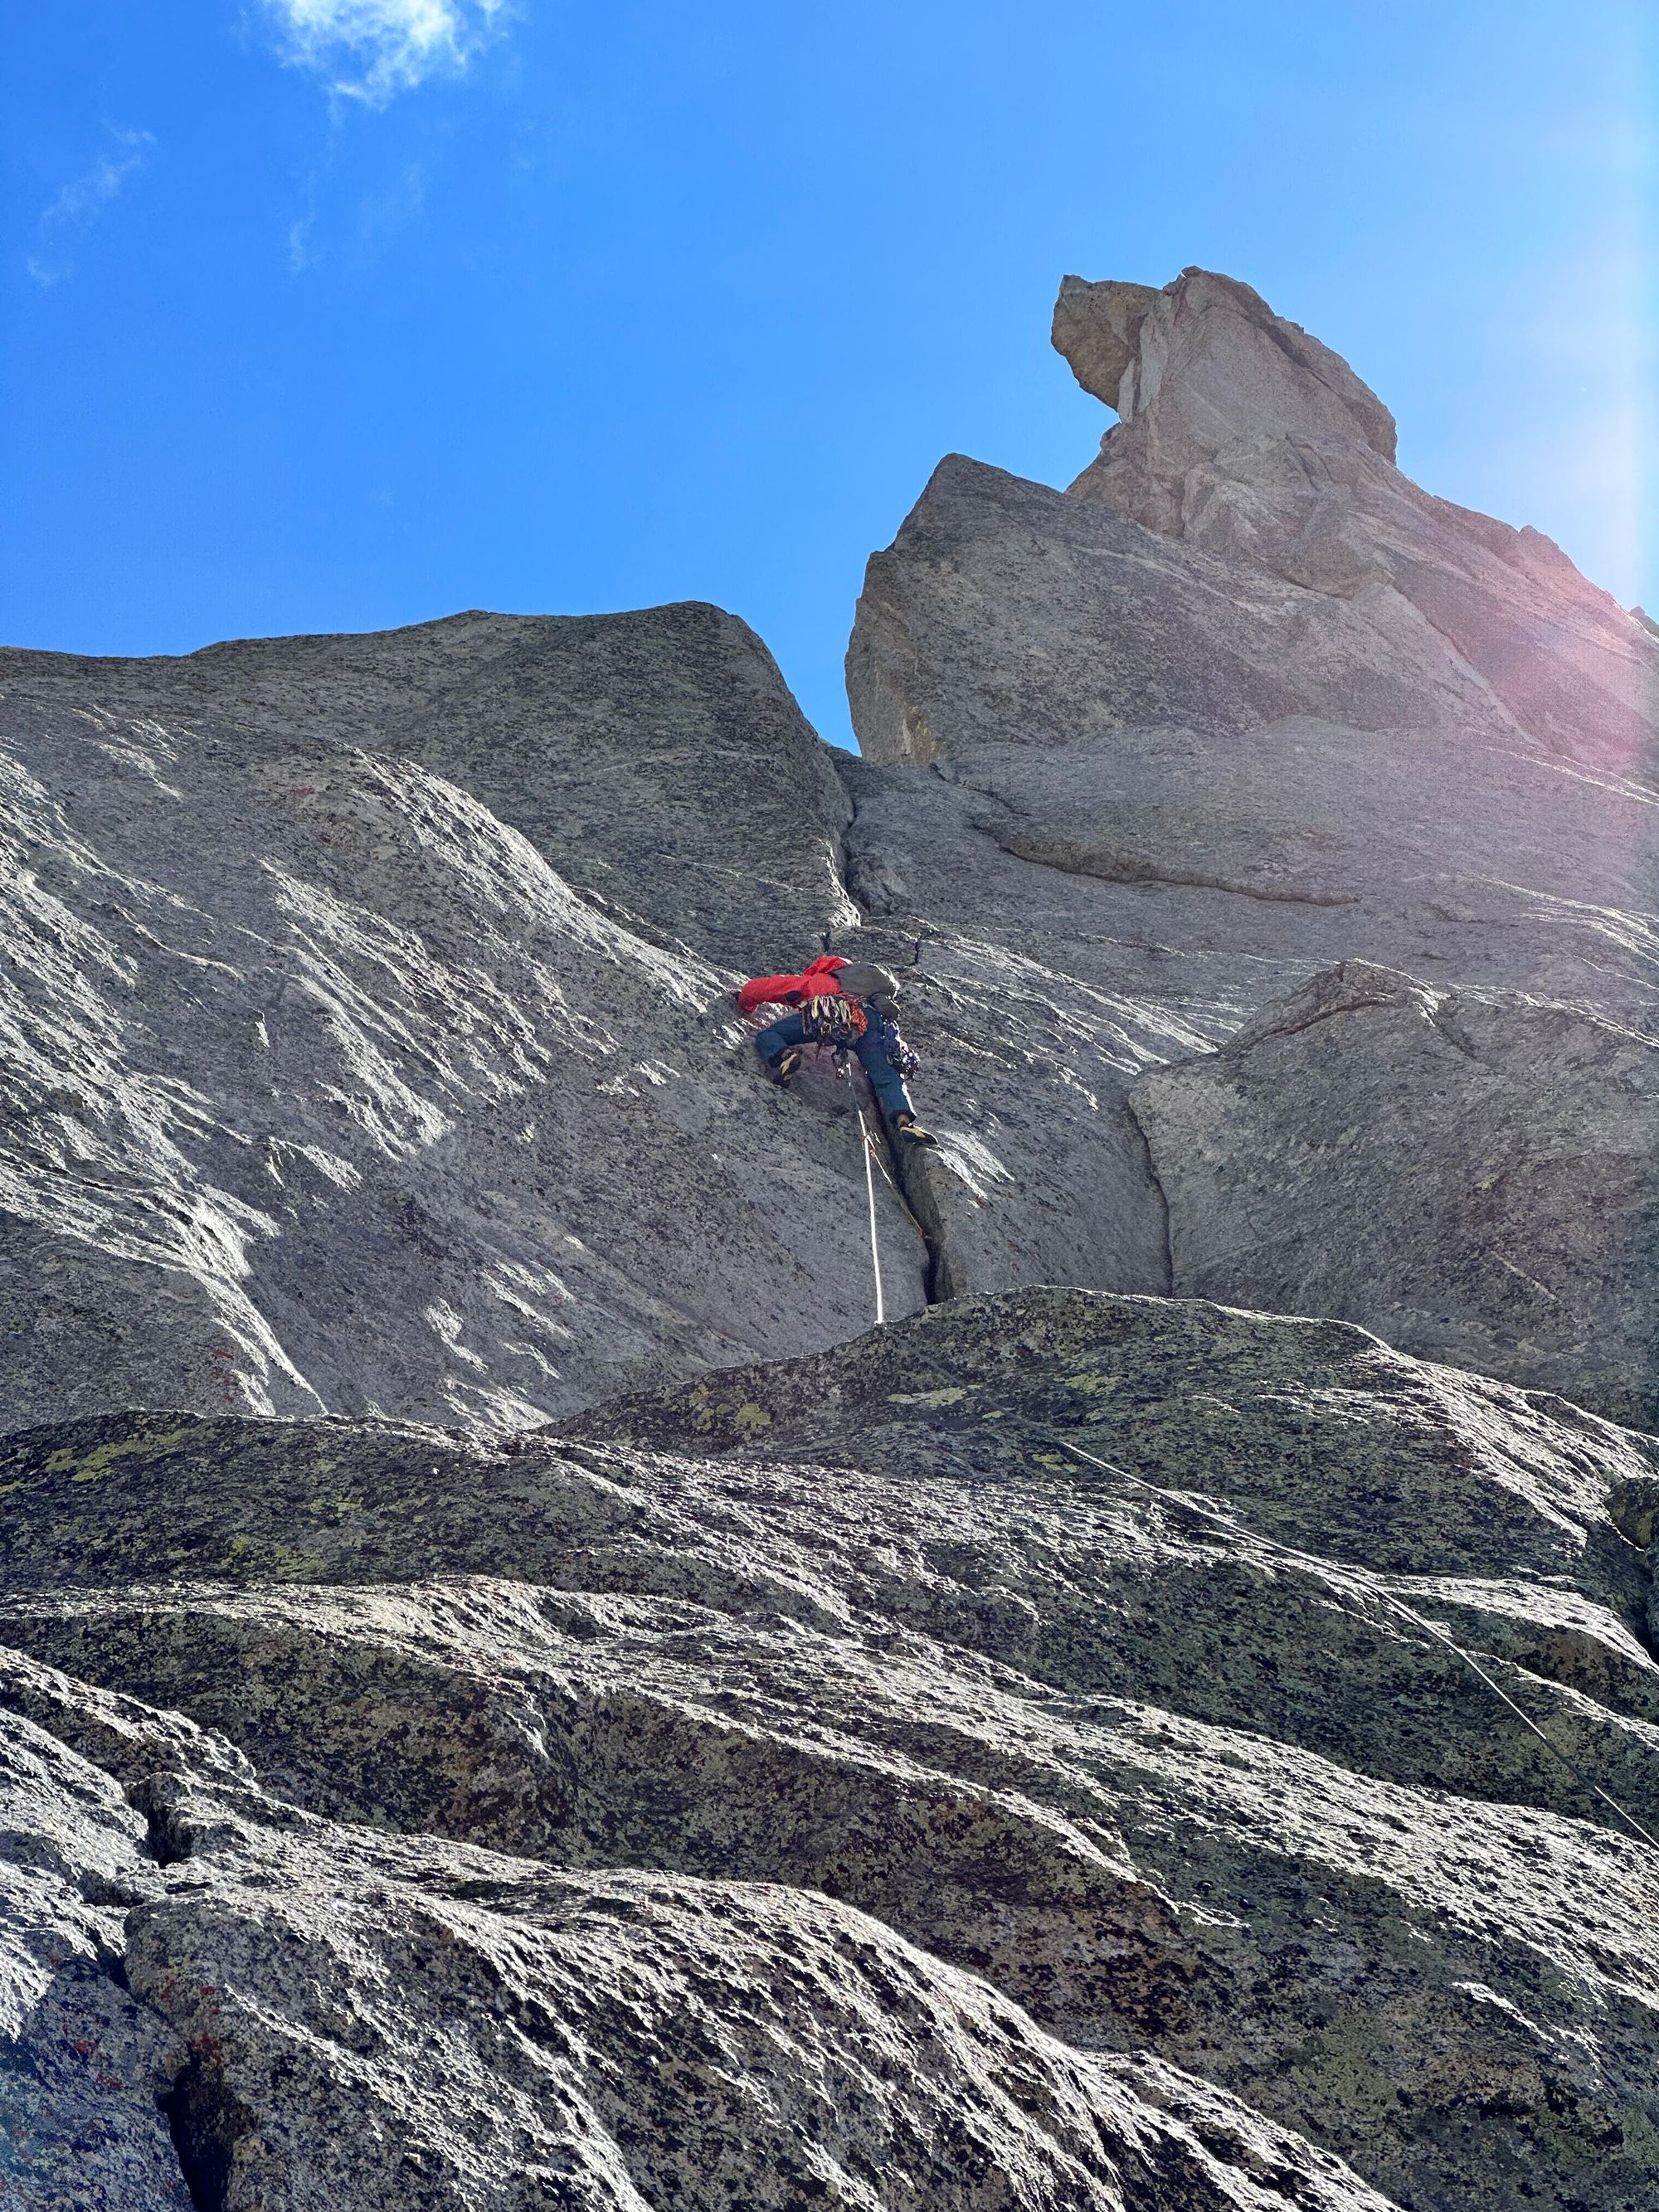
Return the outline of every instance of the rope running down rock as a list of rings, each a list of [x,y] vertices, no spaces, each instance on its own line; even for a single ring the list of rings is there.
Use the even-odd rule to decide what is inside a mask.
[[[1638,1838],[1659,1851],[1659,1841],[1613,1797],[1580,1768],[1479,1663],[1440,1626],[1419,1613],[1364,1571],[1334,1566],[1333,1563],[1259,1534],[1232,1516],[1150,1482],[1058,1437],[1054,1440],[1073,1455],[1267,1549],[1346,1583],[1352,1589],[1380,1599],[1453,1652],[1500,1701],[1532,1732],[1577,1782],[1605,1803]]]
[[[872,1163],[875,1158],[874,1141],[866,1123],[862,1105],[857,1109],[865,1157],[869,1224],[875,1288],[876,1326],[884,1325],[884,1306],[878,1246]]]

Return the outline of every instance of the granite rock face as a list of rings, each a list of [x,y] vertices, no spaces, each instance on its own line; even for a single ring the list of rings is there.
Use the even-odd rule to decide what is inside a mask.
[[[1030,1279],[1019,1233],[1048,1191],[1114,1194],[1114,1230],[1094,1226],[1066,1280],[1146,1290],[1203,1288],[1250,1304],[1365,1319],[1408,1346],[1541,1384],[1571,1380],[1607,1411],[1653,1419],[1651,1220],[1644,1065],[1656,1024],[1659,659],[1650,627],[1588,583],[1547,540],[1433,499],[1395,468],[1393,419],[1346,364],[1232,280],[1192,270],[1164,289],[1066,280],[1054,333],[1083,385],[1120,411],[1096,462],[1063,494],[954,455],[942,463],[890,549],[872,559],[848,658],[849,691],[866,759],[853,776],[848,883],[892,914],[925,916],[920,963],[942,965],[947,1003],[975,927],[1049,972],[1054,1004],[1133,1003],[1143,1068],[1077,1068],[1090,1107],[1062,1104],[1038,1055],[1022,1092],[1064,1148],[1053,1179],[1010,1104],[952,1069],[937,1117],[947,1149],[915,1174],[915,1206],[976,1285]],[[1487,1053],[1517,1070],[1551,1031],[1627,1036],[1604,1063],[1521,1079],[1585,1126],[1552,1126],[1553,1194],[1528,1194],[1540,1147],[1461,1129],[1479,1087],[1439,1081],[1418,1022],[1404,1059],[1366,1050],[1373,1028],[1349,1021],[1249,1056],[1251,1109],[1234,1112],[1243,1059],[1202,1055],[1259,1022],[1296,1024],[1302,993],[1366,963],[1395,970],[1419,1006],[1476,994]],[[1012,1169],[1004,1186],[950,1152],[957,1133]],[[1317,1101],[1294,1092],[1312,1052],[1332,1062]],[[1589,1210],[1565,1237],[1535,1233],[1588,1196]],[[1498,1251],[1525,1270],[1507,1316]],[[1271,1065],[1292,1085],[1262,1124]],[[1422,1154],[1399,1181],[1410,1127]]]
[[[1347,962],[1270,1007],[1217,1053],[1154,1072],[1130,1096],[1168,1204],[1175,1287],[1182,1294],[1254,1301],[1346,1318],[1461,1364],[1539,1385],[1646,1429],[1659,1428],[1659,1328],[1653,1292],[1659,1239],[1659,1051],[1652,1036],[1569,1006],[1519,994],[1433,989],[1371,963]]]
[[[854,1087],[818,1066],[789,1097],[767,1091],[726,994],[743,973],[795,965],[827,945],[899,974],[936,1155],[883,1161],[877,1221],[886,1308],[1041,1280],[1158,1293],[1202,1277],[1243,1302],[1307,1311],[1329,1298],[1424,1351],[1553,1382],[1564,1323],[1492,1351],[1478,1254],[1445,1271],[1436,1313],[1414,1292],[1343,1304],[1313,1228],[1248,1254],[1223,1218],[1170,1228],[1199,1183],[1166,1189],[1132,1093],[1203,1056],[1343,963],[1381,963],[1434,993],[1541,1000],[1645,1038],[1656,1003],[1654,639],[1541,539],[1433,500],[1395,469],[1388,410],[1340,359],[1232,280],[1191,270],[1164,289],[1066,281],[1055,343],[1121,418],[1069,493],[953,457],[869,574],[848,661],[862,760],[817,741],[757,639],[712,607],[570,619],[467,615],[380,636],[247,641],[166,662],[0,654],[0,819],[11,893],[0,914],[0,1421],[10,1425],[123,1405],[407,1416],[507,1432],[632,1385],[842,1341],[874,1312]],[[1597,1404],[1644,1419],[1640,1176],[1597,1204],[1608,1248]],[[1509,1245],[1530,1236],[1518,1176],[1461,1188],[1452,1130],[1434,1140],[1442,1229],[1500,1216]],[[1530,1271],[1541,1300],[1578,1305],[1566,1246]],[[1249,1164],[1212,1149],[1202,1175],[1247,1182]],[[1392,1173],[1382,1148],[1353,1182],[1356,1195]]]
[[[1623,2212],[1659,2198],[1659,1600],[1656,1600],[1654,639],[1540,538],[1435,501],[1396,470],[1392,418],[1346,364],[1232,281],[1191,270],[1167,288],[1066,281],[1054,342],[1120,422],[1066,493],[952,457],[868,576],[848,665],[862,759],[820,745],[757,638],[713,607],[550,620],[471,614],[380,636],[249,641],[167,662],[0,657],[0,2197],[33,2212]],[[897,975],[937,1151],[866,1153],[854,1086],[816,1064],[787,1092],[763,1081],[731,986],[830,948]],[[872,1336],[866,1161],[890,1326]]]
[[[769,947],[814,940],[854,915],[837,870],[847,804],[832,768],[757,639],[713,608],[584,621],[466,617],[388,636],[230,646],[177,661],[99,663],[14,653],[0,665],[7,850],[0,1127],[0,1423],[133,1402],[293,1413],[380,1409],[508,1428],[654,1375],[841,1340],[872,1316],[860,1137],[833,1085],[804,1112],[767,1092],[727,993]],[[890,1310],[921,1304],[926,1251],[885,1188]]]
[[[1272,311],[1247,285],[1192,269],[1162,292],[1135,329],[1134,356],[1120,384],[1120,422],[1072,490],[1176,538],[1321,593],[1356,600],[1361,622],[1399,647],[1420,618],[1447,659],[1489,690],[1494,719],[1555,757],[1624,772],[1652,769],[1653,663],[1643,625],[1584,580],[1550,540],[1431,497],[1395,469],[1394,418],[1344,362]]]
[[[1396,458],[1396,425],[1389,410],[1343,360],[1299,326],[1275,314],[1247,284],[1191,268],[1159,292],[1141,285],[1062,279],[1051,336],[1085,389],[1113,408],[1126,426],[1145,421],[1139,440],[1151,449],[1143,469],[1172,484],[1225,453],[1278,439],[1364,444],[1389,464]],[[1116,444],[1107,457],[1115,466],[1125,457]]]
[[[1082,388],[1115,410],[1124,403],[1123,380],[1137,357],[1139,327],[1159,298],[1153,288],[1131,283],[1109,282],[1093,284],[1072,275],[1063,278],[1054,313],[1051,332],[1052,343],[1067,359]]]
[[[1659,1821],[1659,1696],[1649,1559],[1659,1466],[1644,1440],[1560,1403],[1400,1356],[1358,1329],[1150,1299],[1042,1291],[957,1302],[834,1352],[624,1399],[506,1446],[399,1424],[115,1416],[14,1435],[0,1456],[10,1540],[0,1562],[1,1723],[18,1774],[3,1859],[27,1893],[10,2069],[13,2189],[28,2206],[54,2204],[57,2148],[95,2115],[103,2160],[74,2201],[93,2206],[222,2207],[902,2205],[1187,2212],[1632,2205],[1658,2186],[1659,1959],[1650,1905],[1659,1853],[1636,1841],[1440,1640],[1454,1636],[1586,1775]]]

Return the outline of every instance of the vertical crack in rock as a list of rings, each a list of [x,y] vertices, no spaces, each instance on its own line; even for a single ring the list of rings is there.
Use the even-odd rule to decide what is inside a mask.
[[[866,579],[847,659],[859,759],[819,743],[758,639],[712,606],[564,619],[468,615],[372,636],[252,641],[151,661],[0,652],[0,1925],[5,2143],[37,2199],[118,2212],[519,2204],[1058,2206],[1626,2212],[1659,2196],[1659,1869],[1453,1654],[1365,1601],[1365,1577],[1458,1639],[1597,1786],[1659,1822],[1653,1360],[1659,1037],[1654,638],[1543,539],[1431,498],[1395,467],[1392,416],[1348,367],[1233,280],[1190,269],[1164,288],[1066,280],[1055,342],[1119,420],[1066,493],[950,455]],[[878,1207],[890,1325],[870,1334],[866,1174],[843,1086],[769,1087],[728,994],[817,945],[901,969],[933,1152],[884,1150]],[[1215,1541],[1169,1495],[1213,1499],[1237,1533]]]
[[[924,1281],[925,1297],[929,1306],[945,1303],[956,1294],[949,1255],[949,1237],[932,1179],[940,1170],[925,1148],[901,1146],[894,1167],[908,1213],[927,1249],[927,1261]]]
[[[157,2105],[166,2120],[193,2212],[228,2212],[237,2142],[253,2131],[252,2118],[228,2089],[217,2061],[201,2051],[191,2052],[172,2085],[157,2097]]]
[[[145,1820],[145,1846],[157,1867],[166,1868],[182,1863],[191,1857],[195,1844],[185,1806],[188,1796],[175,1774],[145,1774],[127,1787],[127,1800]]]
[[[1158,1208],[1162,1229],[1164,1267],[1164,1280],[1161,1287],[1164,1293],[1174,1297],[1177,1291],[1173,1232],[1170,1206],[1149,1140],[1136,1109],[1134,1092],[1130,1091],[1124,1099],[1124,1112],[1139,1139],[1147,1176]]]

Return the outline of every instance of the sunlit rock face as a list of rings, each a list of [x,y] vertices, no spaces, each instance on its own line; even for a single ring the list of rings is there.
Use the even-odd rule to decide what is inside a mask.
[[[841,1341],[875,1313],[856,1091],[823,1063],[788,1097],[767,1088],[728,994],[744,973],[796,966],[828,946],[898,973],[935,1155],[884,1162],[875,1199],[884,1308],[1042,1280],[1337,1312],[1421,1350],[1650,1419],[1648,1039],[1656,990],[1651,697],[1659,644],[1542,539],[1435,501],[1397,471],[1387,409],[1336,356],[1231,279],[1190,270],[1168,287],[1066,280],[1054,334],[1083,382],[1120,410],[1098,458],[1066,493],[951,457],[867,578],[848,661],[861,760],[820,744],[754,635],[708,606],[574,619],[467,615],[377,636],[246,641],[165,662],[0,655],[0,827],[7,841],[0,1147],[0,1419],[12,1424],[126,1404],[400,1415],[507,1432],[630,1385]],[[1480,994],[1485,1023],[1634,1039],[1527,1082],[1598,1129],[1535,1203],[1531,1164],[1457,1134],[1474,1091],[1365,1054],[1366,1023],[1326,1024],[1317,1049],[1342,1060],[1316,1110],[1267,1094],[1302,1048],[1252,1054],[1249,1113],[1211,1111],[1232,1070],[1212,1050],[1351,963],[1389,968],[1417,1006]],[[1577,1215],[1571,1235],[1533,1234],[1553,1206]],[[1412,1176],[1396,1170],[1416,1120],[1425,1136]],[[1519,1268],[1507,1314],[1496,1252]]]
[[[0,806],[11,890],[0,913],[3,1126],[0,1126],[0,1421],[135,1403],[294,1413],[382,1410],[495,1429],[516,1427],[632,1380],[841,1340],[870,1318],[871,1283],[856,1127],[767,1094],[728,994],[738,975],[857,919],[837,872],[848,804],[830,763],[753,633],[717,610],[691,606],[578,621],[470,616],[378,636],[245,643],[171,661],[99,662],[28,653],[0,656]],[[925,1253],[896,1204],[887,1200],[890,1309],[920,1305]]]
[[[1435,636],[1445,661],[1461,661],[1491,693],[1493,720],[1551,753],[1616,771],[1642,765],[1652,738],[1652,669],[1641,623],[1584,580],[1554,544],[1534,529],[1517,530],[1425,494],[1396,470],[1394,417],[1340,357],[1273,312],[1247,285],[1192,269],[1153,298],[1135,324],[1116,401],[1121,419],[1072,490],[1170,536],[1317,592],[1366,599],[1366,621],[1398,642],[1411,635],[1414,613]],[[1079,338],[1068,343],[1057,319],[1055,342],[1077,362],[1105,307],[1079,313]]]
[[[1068,492],[951,457],[867,577],[848,659],[861,759],[823,746],[751,632],[705,605],[573,619],[466,615],[379,636],[247,641],[166,662],[0,654],[0,2197],[33,2212],[1571,2212],[1659,2202],[1659,1601],[1656,1601],[1654,641],[1540,538],[1437,502],[1398,472],[1388,410],[1343,362],[1232,280],[1190,270],[1169,287],[1066,280],[1054,342],[1119,420]],[[866,1150],[860,1089],[823,1060],[786,1091],[764,1080],[731,987],[831,948],[897,974],[934,1151]]]
[[[504,1447],[405,1425],[125,1415],[19,1433],[0,1449],[9,1538],[0,1565],[14,1995],[4,2110],[31,2212],[97,2128],[76,2202],[107,2209],[198,2204],[411,2212],[536,2202],[610,2208],[843,2205],[1073,2212],[1385,2212],[1388,2206],[1626,2210],[1659,2190],[1659,1972],[1650,1851],[1447,1647],[1454,1635],[1583,1772],[1659,1822],[1659,1691],[1646,1561],[1659,1479],[1649,1440],[1498,1383],[1412,1361],[1353,1328],[1157,1299],[1042,1291],[960,1300],[832,1352],[623,1399]]]
[[[1655,714],[1659,658],[1650,627],[1586,581],[1549,540],[1435,500],[1396,469],[1393,418],[1346,364],[1234,280],[1191,270],[1166,288],[1066,279],[1053,335],[1082,383],[1120,413],[1095,462],[1062,494],[956,456],[943,461],[890,549],[872,559],[848,655],[849,689],[866,762],[853,775],[852,882],[928,921],[923,963],[977,928],[1072,980],[1053,996],[1088,1011],[1106,994],[1168,1022],[1139,1074],[1090,1082],[1098,1178],[1156,1206],[1169,1238],[1160,1278],[1126,1238],[1094,1237],[1079,1282],[1195,1291],[1285,1310],[1340,1314],[1435,1356],[1577,1394],[1625,1419],[1659,1419],[1654,1359],[1656,868]],[[946,1095],[944,1154],[918,1174],[918,1201],[976,1284],[1021,1279],[995,1243],[1000,1223],[1053,1187],[1048,1162]],[[1391,969],[1399,1021],[1332,1020],[1299,1038],[1310,990],[1341,1000],[1341,976],[1369,963]],[[1080,1120],[1033,1074],[1031,1133],[1054,1129],[1065,1188],[1090,1188],[1074,1148]],[[1148,1152],[1132,1173],[1117,1115],[1125,1091]],[[1457,1023],[1427,1012],[1462,1003],[1480,1045],[1459,1054]],[[1206,1048],[1244,1030],[1262,1041],[1211,1059]]]

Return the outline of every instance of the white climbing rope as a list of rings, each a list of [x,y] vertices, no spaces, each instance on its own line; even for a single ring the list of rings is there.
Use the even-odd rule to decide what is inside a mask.
[[[884,1325],[884,1305],[878,1237],[876,1206],[872,1163],[875,1157],[874,1145],[861,1104],[857,1109],[864,1153],[871,1245],[875,1289],[876,1326]]]
[[[1200,1504],[1182,1493],[1164,1489],[1057,1436],[1053,1439],[1074,1456],[1217,1525],[1226,1531],[1319,1571],[1322,1577],[1347,1583],[1351,1589],[1381,1600],[1455,1655],[1495,1696],[1534,1734],[1575,1779],[1607,1805],[1638,1838],[1658,1850],[1659,1841],[1599,1784],[1595,1783],[1449,1633],[1396,1596],[1366,1571],[1342,1566],[1260,1534],[1233,1516]]]

